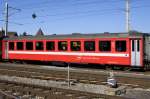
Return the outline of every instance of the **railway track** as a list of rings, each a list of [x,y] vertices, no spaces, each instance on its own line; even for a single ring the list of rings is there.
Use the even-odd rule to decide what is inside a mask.
[[[0,66],[0,74],[5,75],[11,75],[31,78],[38,79],[50,80],[61,81],[66,81],[67,79],[67,74],[66,70],[46,69],[39,68],[33,67],[27,67],[27,65],[22,65],[20,66],[15,64],[17,67],[14,68],[14,66],[4,65]],[[96,85],[106,84],[107,78],[108,76],[105,72],[104,74],[100,73],[87,72],[75,71],[70,71],[70,79],[75,82],[81,83],[92,84],[98,84]],[[120,74],[116,75],[116,77],[119,84],[125,85],[128,86],[135,88],[135,87],[146,88],[150,88],[150,76],[146,76],[146,77],[142,75],[132,75],[123,76]],[[16,73],[17,71],[17,75]]]
[[[129,98],[122,97],[105,95],[101,94],[97,94],[86,92],[74,90],[57,88],[53,87],[48,87],[33,85],[29,84],[25,84],[21,83],[13,82],[2,80],[0,80],[0,95],[2,94],[3,97],[7,97],[17,99],[21,98],[22,99],[60,99],[127,99]],[[35,69],[19,67],[5,66],[0,66],[0,75],[16,76],[19,77],[36,79],[47,80],[64,81],[66,81],[66,74],[65,72],[55,71],[42,71],[42,69]],[[86,83],[93,83],[95,84],[97,82],[89,82],[85,80],[82,78],[80,78],[79,82]],[[82,75],[80,75],[74,76],[76,75],[72,74],[71,74],[75,81],[76,80]]]
[[[63,82],[67,82],[67,72],[66,68],[60,68],[62,69],[40,66],[42,67],[37,66],[33,66],[26,64],[25,65],[19,64],[1,64],[0,67],[0,75],[14,76],[18,77],[27,78],[44,80],[48,81]],[[70,72],[70,81],[74,83],[72,84],[81,83],[85,84],[102,85],[106,85],[106,81],[108,76],[107,73],[87,71],[81,70],[77,70],[71,69]],[[119,85],[123,85],[128,87],[131,88],[142,88],[146,89],[150,88],[150,79],[149,75],[145,75],[137,74],[135,78],[133,74],[127,74],[126,76],[122,74],[118,73],[118,75],[116,75]],[[126,97],[121,97],[113,98],[115,97],[110,97],[107,95],[101,95],[104,96],[102,99],[123,99]],[[82,99],[98,99],[96,98],[90,97],[92,94],[93,93],[89,93],[91,94],[90,96],[86,96],[87,97]],[[73,98],[57,98],[60,99],[79,99],[73,96]],[[96,97],[100,95],[98,94],[94,94]],[[43,98],[43,97],[40,99],[50,99],[48,98]],[[51,99],[57,99],[55,97]],[[65,90],[71,90],[69,89],[64,89]],[[59,88],[57,88],[62,90],[64,90],[60,88]],[[80,92],[76,90],[75,92]],[[34,86],[32,85],[28,84],[31,86]],[[15,91],[16,93],[19,91]],[[84,93],[88,93],[90,92],[86,92]],[[44,97],[48,97],[47,95]],[[66,97],[66,94],[65,96],[62,97]],[[9,86],[8,90],[10,88]],[[15,83],[17,82],[12,82]],[[52,87],[47,87],[50,88]],[[13,94],[12,92],[11,95]],[[55,88],[54,86],[53,88]],[[31,88],[30,90],[32,90]],[[3,91],[2,89],[1,91]],[[44,92],[43,90],[42,92]],[[32,96],[31,94],[30,96]],[[82,95],[84,96],[86,95]],[[41,97],[40,95],[39,97]],[[99,99],[99,96],[98,98]],[[101,99],[101,96],[100,98]],[[106,98],[107,97],[109,98]]]
[[[126,98],[118,97],[114,96],[110,96],[97,94],[90,93],[77,91],[70,90],[66,90],[57,88],[51,88],[53,87],[49,88],[43,87],[30,85],[26,85],[17,83],[8,82],[4,81],[0,81],[0,92],[2,96],[3,94],[2,99],[6,99],[7,96],[7,99],[128,99]]]
[[[13,70],[9,68],[10,69],[0,69],[0,74],[3,75],[16,76],[20,77],[24,77],[36,79],[47,80],[62,81],[66,81],[66,83],[68,79],[67,78],[67,73],[63,72],[53,71],[48,71],[51,73],[47,74],[49,73],[34,72],[36,71],[32,72],[32,71]],[[96,75],[89,75],[89,78],[88,76],[87,78],[88,74],[79,74],[70,73],[70,81],[77,83],[93,84],[100,85],[106,84],[107,76],[103,76],[103,77]],[[137,81],[136,84],[127,83],[123,83],[123,81],[121,82],[119,78],[118,78],[120,82],[119,83],[119,84],[126,85],[134,87],[149,87],[148,83],[146,86],[144,82],[144,86],[141,84],[139,84],[143,82],[142,80],[138,80],[138,84]],[[130,81],[132,80],[129,81],[133,82],[131,81],[135,81],[135,80]],[[80,76],[82,75],[82,77]]]

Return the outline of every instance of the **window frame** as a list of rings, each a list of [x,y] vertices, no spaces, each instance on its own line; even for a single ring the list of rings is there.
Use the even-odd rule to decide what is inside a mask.
[[[80,40],[70,40],[70,51],[73,51],[77,52],[82,50],[82,41]],[[72,50],[72,43],[74,42],[80,42],[80,46],[79,50]]]
[[[132,49],[131,47],[133,53],[135,50],[135,41],[133,40],[131,40],[132,44]]]
[[[14,51],[15,49],[15,42],[13,41],[9,41],[9,50]],[[13,43],[13,49],[10,49],[10,43]]]
[[[24,42],[22,41],[17,41],[16,44],[16,50],[24,50]],[[22,43],[22,49],[18,49],[18,43]]]
[[[34,50],[34,41],[26,41],[25,44],[25,50],[31,51]],[[28,42],[32,42],[33,46],[32,44],[32,50],[30,49],[31,50],[27,49],[27,43],[30,43]]]
[[[127,41],[125,40],[117,40],[115,42],[115,52],[127,52]],[[121,42],[122,41],[124,42],[125,41],[125,46],[126,44],[125,48],[125,51],[121,51],[117,50],[117,44],[116,43],[119,41]]]
[[[33,43],[34,48],[35,46],[35,51],[44,51],[44,41],[35,41],[35,43],[34,41],[35,45]],[[37,49],[37,45],[36,47],[37,42],[42,42],[43,44],[42,48],[43,47],[42,49]]]
[[[95,52],[96,50],[96,41],[94,40],[84,40],[83,43],[83,50],[86,52]],[[85,50],[85,42],[94,42],[94,50]]]
[[[140,40],[138,38],[137,43],[137,52],[140,52]]]
[[[56,49],[56,42],[55,41],[51,41],[47,40],[46,42],[45,40],[45,50],[48,51],[55,51]],[[47,42],[53,42],[54,44],[54,49],[52,50],[48,50],[47,47]]]
[[[68,51],[69,51],[69,44],[68,40],[59,40],[61,41],[57,41],[57,50],[60,51],[65,51],[63,52]],[[67,46],[66,50],[63,50],[59,49],[59,42],[66,42],[67,44],[67,45],[66,48]]]
[[[111,52],[112,50],[112,40],[108,39],[109,40],[98,40],[98,51],[101,52]],[[110,50],[109,51],[105,51],[100,49],[100,44],[101,46],[100,42],[110,42]]]

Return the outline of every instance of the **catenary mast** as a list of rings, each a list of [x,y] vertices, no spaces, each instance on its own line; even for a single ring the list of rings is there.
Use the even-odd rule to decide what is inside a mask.
[[[8,3],[6,1],[5,6],[5,32],[4,36],[7,36],[8,28]]]
[[[126,0],[126,30],[128,34],[130,30],[130,0]]]

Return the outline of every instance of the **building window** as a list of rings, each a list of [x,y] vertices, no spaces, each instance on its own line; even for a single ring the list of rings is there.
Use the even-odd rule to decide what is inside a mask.
[[[23,50],[23,42],[17,42],[17,50]]]
[[[55,43],[52,41],[47,41],[46,44],[46,50],[55,50]]]
[[[95,51],[95,41],[85,41],[84,44],[84,50],[87,51]]]
[[[111,51],[111,41],[99,41],[99,50],[102,51]]]
[[[26,50],[33,50],[33,42],[26,42]]]
[[[81,49],[81,42],[79,41],[71,41],[71,51],[80,51]]]
[[[14,50],[14,42],[9,42],[9,50]]]
[[[43,50],[44,49],[43,46],[43,42],[39,41],[40,42],[36,42],[36,50]]]
[[[126,41],[116,41],[115,47],[116,49],[116,51],[121,52],[125,52],[126,50]]]
[[[67,51],[68,47],[67,41],[59,41],[58,44],[58,50],[63,51]]]

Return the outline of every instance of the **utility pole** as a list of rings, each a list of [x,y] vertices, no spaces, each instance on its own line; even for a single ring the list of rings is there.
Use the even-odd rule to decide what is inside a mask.
[[[4,36],[6,37],[7,36],[8,28],[8,3],[6,1],[5,6],[5,32]]]
[[[126,30],[128,34],[130,30],[130,0],[126,0]]]
[[[5,38],[8,34],[8,4],[9,3],[5,2],[5,32],[4,36]],[[5,52],[5,59],[8,59],[8,42],[5,42],[5,49],[6,47]]]

